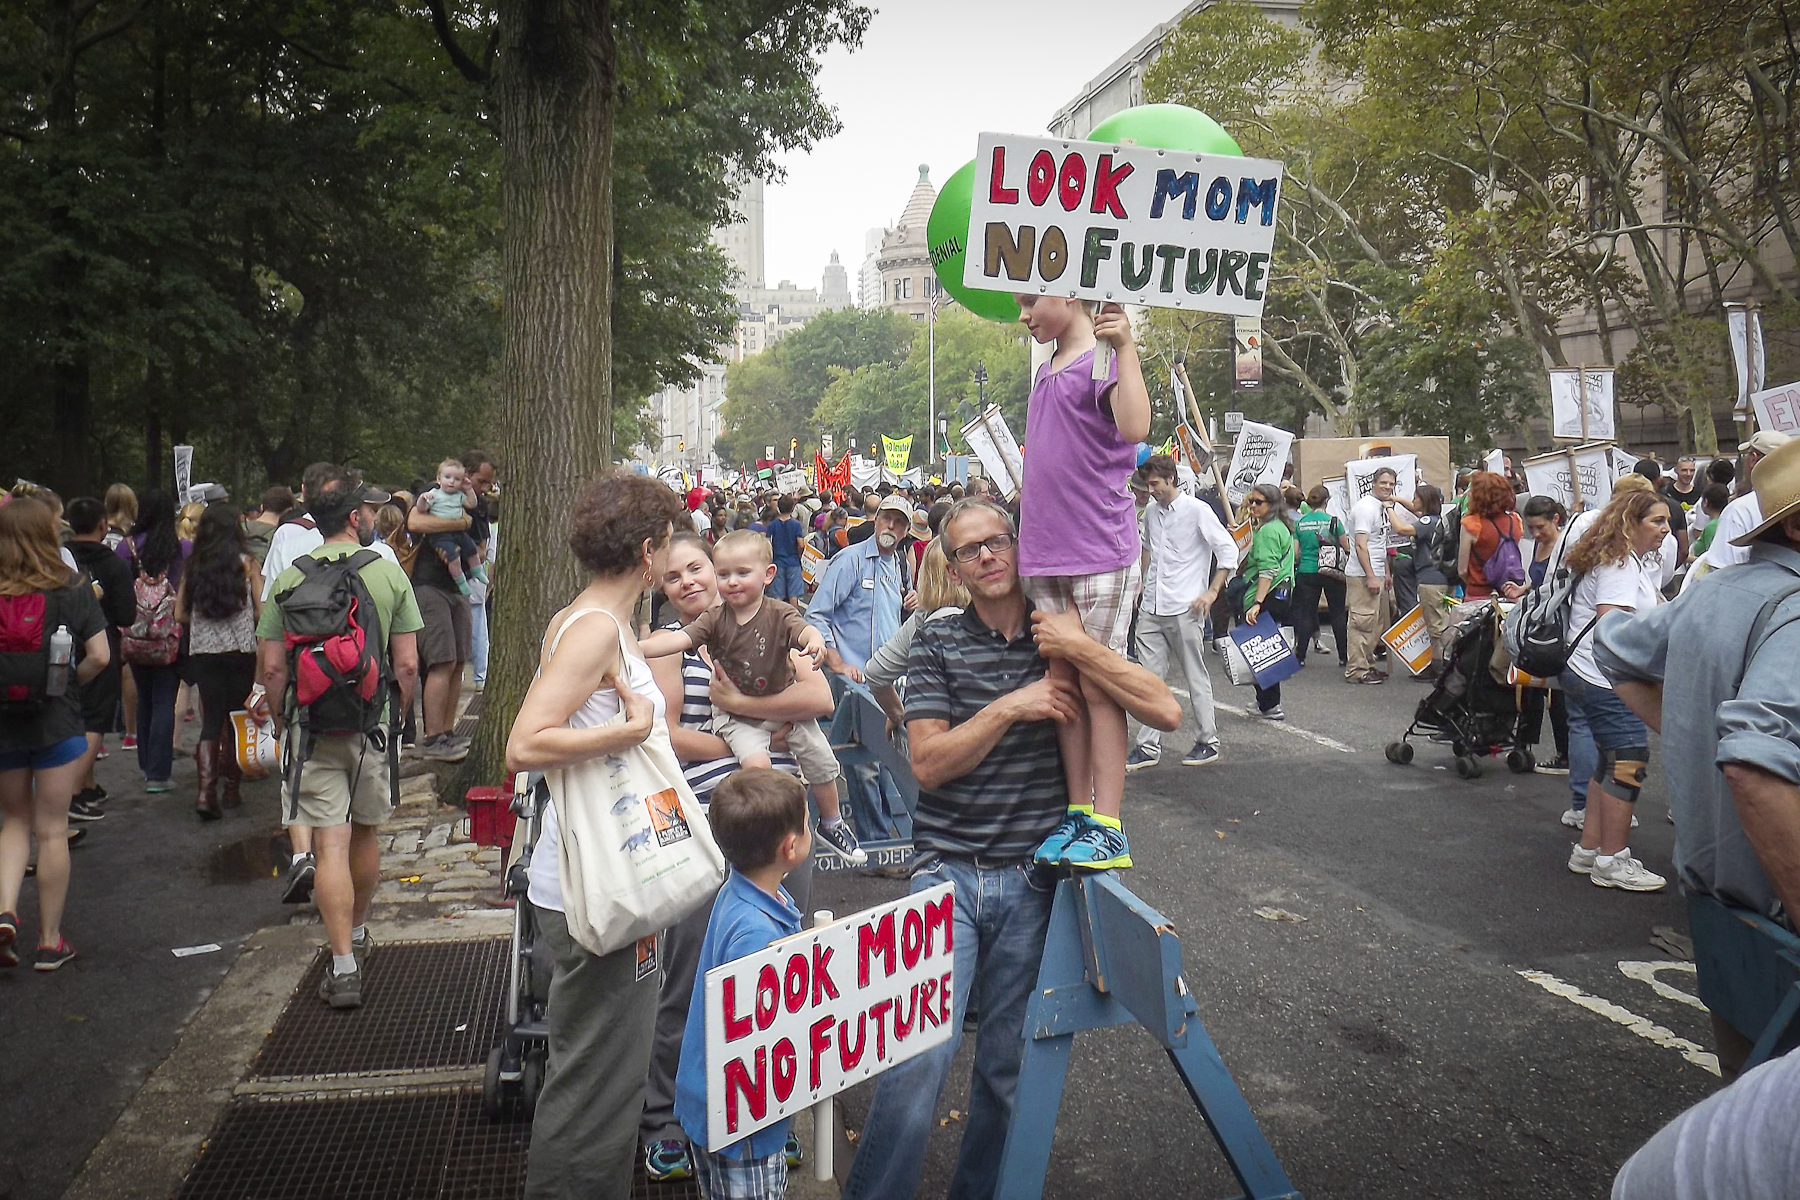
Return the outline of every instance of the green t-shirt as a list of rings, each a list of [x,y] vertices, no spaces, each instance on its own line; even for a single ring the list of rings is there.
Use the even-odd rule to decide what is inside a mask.
[[[384,558],[378,558],[359,569],[362,580],[375,604],[384,636],[415,632],[422,628],[423,622],[410,581],[401,568]],[[272,602],[264,605],[256,630],[257,638],[279,641],[283,636],[282,612],[278,604]],[[343,558],[363,548],[353,542],[324,543],[307,553],[309,557],[325,561]],[[298,566],[290,566],[276,578],[271,596],[278,596],[299,582],[302,576]]]
[[[1708,550],[1716,534],[1719,518],[1711,519],[1695,543],[1693,552],[1696,556],[1703,554]]]
[[[1295,538],[1284,522],[1271,519],[1256,529],[1242,566],[1242,576],[1250,585],[1244,600],[1246,609],[1254,600],[1258,577],[1266,573],[1272,576],[1270,591],[1271,595],[1284,584],[1292,584],[1295,568]]]
[[[1298,549],[1297,571],[1301,573],[1315,573],[1318,569],[1318,556],[1322,538],[1334,543],[1344,536],[1344,530],[1340,521],[1325,508],[1307,510],[1296,520]]]

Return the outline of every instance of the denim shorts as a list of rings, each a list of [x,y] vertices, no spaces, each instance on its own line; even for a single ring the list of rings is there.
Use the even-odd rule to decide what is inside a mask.
[[[1584,680],[1572,670],[1566,670],[1560,678],[1568,702],[1579,706],[1596,745],[1601,751],[1648,747],[1648,729],[1610,688],[1599,687]]]
[[[21,750],[0,752],[0,772],[27,769],[36,771],[51,769],[69,764],[80,758],[88,749],[85,735],[75,735],[49,745],[31,750]]]

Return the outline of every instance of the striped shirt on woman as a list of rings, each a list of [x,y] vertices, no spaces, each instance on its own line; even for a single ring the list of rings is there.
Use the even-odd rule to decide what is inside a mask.
[[[691,651],[682,655],[681,666],[683,688],[679,719],[680,728],[710,733],[715,732],[713,725],[714,709],[710,699],[710,689],[713,673],[699,653]],[[684,776],[702,806],[709,802],[711,793],[720,781],[740,767],[735,756],[728,754],[720,758],[683,764]],[[783,751],[771,752],[771,766],[798,776],[798,764],[790,753]],[[662,628],[681,630],[683,623],[675,620]]]

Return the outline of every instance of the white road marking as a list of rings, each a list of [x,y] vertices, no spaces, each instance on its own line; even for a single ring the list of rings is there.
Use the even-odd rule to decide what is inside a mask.
[[[1667,999],[1684,1004],[1704,1012],[1710,1011],[1702,1000],[1695,995],[1664,982],[1657,977],[1658,972],[1671,971],[1697,977],[1697,969],[1695,963],[1680,961],[1620,961],[1617,966],[1625,976],[1647,984],[1659,995]]]
[[[1579,1006],[1606,1018],[1661,1047],[1677,1051],[1689,1062],[1708,1071],[1716,1076],[1720,1074],[1716,1055],[1706,1051],[1696,1044],[1655,1023],[1603,998],[1591,995],[1550,974],[1532,970],[1520,970],[1516,973],[1554,995],[1567,999]]]
[[[1294,725],[1288,722],[1265,722],[1270,725],[1332,750],[1345,753],[1357,753],[1356,748],[1321,734]],[[1262,719],[1246,708],[1214,699],[1214,708],[1241,717]],[[1175,695],[1191,699],[1189,692],[1183,688],[1170,686]]]

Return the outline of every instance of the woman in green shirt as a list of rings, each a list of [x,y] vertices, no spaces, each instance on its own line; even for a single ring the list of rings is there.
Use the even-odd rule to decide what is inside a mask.
[[[1341,521],[1327,509],[1331,494],[1322,484],[1315,484],[1306,496],[1306,505],[1294,524],[1298,550],[1294,594],[1291,610],[1292,623],[1296,634],[1296,654],[1302,664],[1319,631],[1318,603],[1321,596],[1325,597],[1341,669],[1347,665],[1347,600],[1343,566],[1349,551],[1346,531]],[[1321,546],[1335,547],[1334,574],[1322,574],[1319,569]]]
[[[1289,619],[1296,562],[1296,543],[1280,490],[1273,485],[1259,484],[1252,488],[1246,501],[1247,514],[1253,526],[1252,542],[1240,566],[1243,620],[1253,625],[1266,610],[1278,627]],[[1268,688],[1256,687],[1259,714],[1271,720],[1284,720],[1279,683]]]

